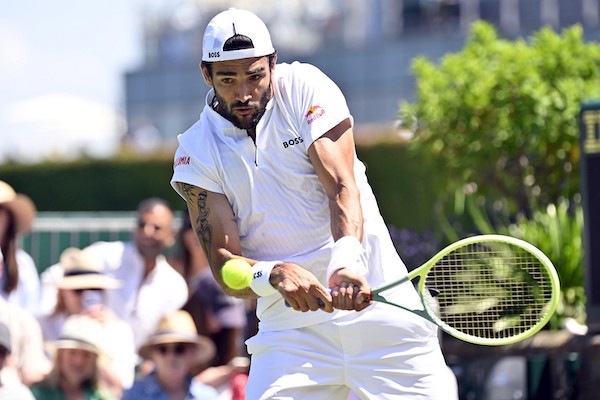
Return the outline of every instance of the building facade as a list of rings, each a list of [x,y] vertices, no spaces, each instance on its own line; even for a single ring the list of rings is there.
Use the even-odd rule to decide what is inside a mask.
[[[577,23],[583,25],[587,40],[600,39],[600,0],[322,0],[309,4],[298,0],[250,2],[229,1],[227,6],[249,7],[265,20],[271,31],[280,62],[302,61],[312,63],[328,74],[344,91],[357,125],[394,122],[400,100],[413,100],[415,83],[410,68],[413,58],[421,55],[436,61],[447,53],[461,50],[471,23],[477,20],[485,20],[496,26],[500,34],[508,38],[526,36],[544,26],[550,26],[558,30]],[[124,78],[128,129],[128,138],[142,146],[172,140],[196,121],[203,107],[208,88],[202,78],[199,67],[203,29],[212,16],[226,7],[222,1],[187,0],[179,2],[173,8],[145,18],[144,25],[145,60],[143,65],[126,73]]]

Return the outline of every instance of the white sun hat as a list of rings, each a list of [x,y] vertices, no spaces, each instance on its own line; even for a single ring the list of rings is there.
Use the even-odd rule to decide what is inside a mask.
[[[57,283],[57,287],[61,289],[81,290],[90,289],[113,289],[121,287],[121,281],[108,276],[103,273],[103,263],[88,250],[82,250],[72,247],[64,250],[61,254],[60,259],[60,263],[64,270],[63,279]]]
[[[58,340],[47,343],[47,348],[52,353],[62,349],[77,349],[89,351],[103,358],[107,357],[103,350],[104,346],[102,334],[103,330],[101,324],[97,321],[86,315],[75,314],[68,317],[63,324]]]

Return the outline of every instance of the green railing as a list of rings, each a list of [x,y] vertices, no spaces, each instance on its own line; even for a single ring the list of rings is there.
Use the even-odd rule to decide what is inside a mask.
[[[39,272],[58,262],[61,252],[68,247],[74,247],[83,248],[96,241],[105,241],[128,240],[135,226],[135,212],[40,212],[37,216],[31,231],[22,238],[21,243],[23,249],[33,257]]]

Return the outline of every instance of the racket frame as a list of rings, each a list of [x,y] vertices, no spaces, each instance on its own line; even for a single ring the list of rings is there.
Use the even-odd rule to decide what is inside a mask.
[[[480,345],[496,346],[516,343],[532,336],[544,327],[552,316],[558,305],[560,294],[560,283],[557,272],[548,257],[540,250],[526,241],[505,235],[489,234],[467,237],[449,245],[437,253],[429,260],[419,267],[411,271],[404,277],[373,290],[371,296],[373,301],[385,303],[409,311],[434,323],[447,333],[461,340]],[[480,337],[464,333],[452,327],[439,318],[430,305],[430,300],[427,296],[426,277],[430,270],[443,258],[450,253],[462,247],[474,244],[489,242],[504,243],[516,246],[535,256],[545,268],[549,278],[552,291],[550,300],[546,305],[540,320],[528,329],[518,334],[502,338],[490,338]],[[416,285],[424,310],[412,309],[387,299],[383,292],[417,278],[419,279]]]

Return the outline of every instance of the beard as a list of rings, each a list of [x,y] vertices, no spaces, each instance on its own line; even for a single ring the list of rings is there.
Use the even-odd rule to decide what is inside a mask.
[[[272,87],[270,83],[268,88],[257,103],[249,101],[243,103],[238,101],[236,101],[228,105],[222,97],[215,91],[215,97],[213,100],[213,109],[239,129],[255,129],[262,116],[263,116],[266,110],[266,106],[272,95]],[[235,115],[234,115],[232,111],[236,107],[256,107],[256,111],[251,116],[249,121],[242,120]]]

